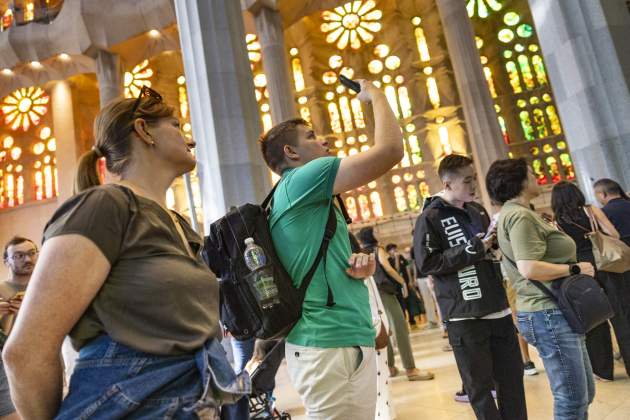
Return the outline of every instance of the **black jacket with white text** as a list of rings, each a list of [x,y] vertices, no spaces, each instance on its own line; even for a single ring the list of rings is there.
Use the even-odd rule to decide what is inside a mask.
[[[424,209],[416,223],[413,241],[413,245],[417,268],[422,276],[431,275],[434,279],[435,294],[444,320],[459,318],[476,318],[504,310],[509,307],[502,279],[499,263],[487,257],[482,240],[475,235],[487,232],[490,222],[490,217],[482,206],[474,202],[466,203],[463,209],[451,205],[438,196],[428,199]]]

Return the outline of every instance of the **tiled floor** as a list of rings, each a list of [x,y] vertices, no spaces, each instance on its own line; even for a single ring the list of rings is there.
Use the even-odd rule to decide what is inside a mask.
[[[428,382],[409,382],[403,377],[393,378],[393,400],[397,413],[397,420],[415,420],[419,419],[440,420],[475,420],[475,415],[468,404],[458,403],[453,400],[453,394],[460,388],[461,384],[452,353],[446,353],[441,350],[446,341],[442,339],[439,331],[433,330],[412,333],[412,342],[416,362],[420,368],[432,370],[436,375],[436,379]],[[597,391],[594,403],[590,407],[589,420],[630,420],[630,382],[621,364],[615,362],[616,381],[609,383],[596,382]],[[525,378],[529,420],[552,419],[552,399],[546,375],[542,371],[539,375]],[[295,420],[304,420],[304,411],[299,398],[289,382],[284,365],[278,374],[276,395],[278,400],[278,407],[289,411]],[[530,348],[537,367],[542,368],[542,363],[538,358],[534,349]]]

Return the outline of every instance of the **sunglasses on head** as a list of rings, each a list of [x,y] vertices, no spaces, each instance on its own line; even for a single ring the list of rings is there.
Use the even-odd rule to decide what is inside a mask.
[[[162,96],[158,92],[147,86],[142,86],[142,87],[138,96],[134,103],[131,112],[132,116],[136,112],[141,102],[142,98],[152,98],[158,102],[162,102],[163,100]]]

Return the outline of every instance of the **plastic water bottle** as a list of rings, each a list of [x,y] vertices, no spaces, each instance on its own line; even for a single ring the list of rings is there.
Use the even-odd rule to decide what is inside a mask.
[[[244,252],[244,258],[246,266],[252,271],[253,275],[249,275],[248,278],[251,284],[256,291],[259,302],[262,309],[267,309],[279,303],[278,293],[278,289],[274,281],[273,274],[269,267],[262,269],[266,266],[267,259],[263,249],[255,243],[253,238],[250,237],[245,239],[246,248]]]

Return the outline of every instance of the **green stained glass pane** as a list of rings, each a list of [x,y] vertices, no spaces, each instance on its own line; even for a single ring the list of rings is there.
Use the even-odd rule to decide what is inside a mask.
[[[554,135],[558,135],[562,133],[562,129],[560,121],[555,108],[553,105],[548,105],[545,110],[551,126],[551,129]]]
[[[521,44],[516,44],[514,48],[517,52],[523,52],[525,49],[525,47]]]
[[[565,150],[566,148],[566,142],[562,141],[561,141],[557,143],[556,146],[558,149],[559,150]]]
[[[500,30],[498,34],[498,38],[501,42],[506,43],[507,43],[511,42],[514,38],[514,33],[511,29],[505,28],[501,30]]]
[[[534,89],[535,85],[534,79],[529,62],[527,55],[519,55],[518,58],[519,68],[520,68],[524,83],[528,90]]]
[[[520,108],[524,108],[527,104],[527,102],[523,99],[519,99],[517,102],[517,106]]]
[[[549,134],[547,128],[543,111],[540,109],[535,109],[532,111],[534,118],[534,122],[536,129],[538,139],[539,138],[546,138]]]
[[[571,180],[575,179],[575,174],[571,159],[569,155],[570,154],[564,153],[559,156],[560,158],[561,163],[565,171],[565,175],[567,179]]]
[[[528,38],[532,36],[533,34],[533,29],[530,25],[526,24],[522,24],[517,27],[516,31],[518,35],[519,36],[523,38]]]
[[[528,48],[531,52],[535,52],[539,51],[539,49],[538,45],[534,44],[530,44]]]
[[[499,113],[501,111],[501,107],[497,104],[495,104],[494,107],[496,112]]]
[[[540,99],[539,98],[534,96],[530,98],[530,104],[535,105],[539,103],[540,103]]]
[[[548,83],[544,64],[542,58],[538,55],[533,55],[532,58],[532,63],[537,80],[540,85],[543,85]]]
[[[515,63],[512,61],[508,61],[506,64],[506,69],[508,73],[509,81],[514,93],[518,93],[522,92],[522,87],[521,87],[519,74]]]
[[[501,3],[496,0],[486,0],[488,4],[493,11],[497,11],[501,10],[502,6]]]
[[[504,22],[509,26],[513,26],[519,23],[520,19],[520,17],[517,13],[513,12],[509,12],[504,15]]]
[[[534,132],[534,128],[532,127],[530,117],[528,111],[522,111],[519,113],[519,117],[523,131],[524,137],[529,141],[535,140]]]
[[[507,59],[509,59],[513,56],[513,52],[510,50],[506,50],[503,52],[503,56]]]

